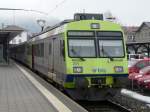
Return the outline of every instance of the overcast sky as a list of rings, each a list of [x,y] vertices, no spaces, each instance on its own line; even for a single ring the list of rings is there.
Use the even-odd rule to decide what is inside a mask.
[[[61,20],[73,18],[73,14],[77,12],[82,12],[84,11],[88,13],[102,13],[110,11],[114,16],[116,16],[123,25],[139,25],[144,21],[150,21],[150,12],[149,14],[150,8],[150,0],[2,0],[0,4],[0,7],[3,8],[20,8],[36,10],[42,11],[50,14],[46,15],[45,15],[32,12],[14,11],[16,12],[10,11],[0,11],[0,17],[3,16],[3,17],[4,18],[0,19],[0,23],[4,22],[8,19],[12,21],[13,23],[15,17],[15,21],[17,24],[17,20],[19,17],[19,21],[21,20],[20,18],[24,19],[25,17],[30,18],[28,21],[35,19],[35,20],[41,18],[45,18],[49,20],[52,19],[57,19]]]

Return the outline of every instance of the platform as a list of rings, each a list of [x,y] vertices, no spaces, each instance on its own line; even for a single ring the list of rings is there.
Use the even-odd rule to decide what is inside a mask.
[[[81,107],[73,101],[46,82],[42,79],[41,79],[33,73],[27,69],[18,65],[13,62],[8,66],[0,66],[0,112],[87,112],[86,110]]]

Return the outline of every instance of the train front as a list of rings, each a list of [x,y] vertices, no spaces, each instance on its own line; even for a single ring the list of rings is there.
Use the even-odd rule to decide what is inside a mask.
[[[66,27],[67,31],[66,32],[66,45],[65,43],[66,51],[66,73],[64,86],[68,94],[73,98],[79,100],[104,100],[106,99],[108,94],[110,93],[114,93],[114,90],[121,87],[125,86],[128,74],[127,61],[125,44],[124,43],[123,34],[120,26],[117,24],[109,22],[97,20],[84,20],[82,21],[78,21],[69,23]]]

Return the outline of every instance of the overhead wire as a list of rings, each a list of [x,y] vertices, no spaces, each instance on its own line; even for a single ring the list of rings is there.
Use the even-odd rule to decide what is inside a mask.
[[[41,11],[28,9],[23,9],[11,8],[0,8],[0,10],[15,10],[13,11],[17,10],[24,11],[29,11],[38,13],[42,14],[47,15],[48,13]]]
[[[64,0],[59,3],[53,8],[48,12],[48,16],[49,15],[52,13],[59,7],[67,1],[68,0]]]
[[[29,9],[25,9],[11,8],[0,8],[0,10],[15,10],[13,11],[17,10],[24,11],[29,11],[38,13],[46,15],[49,15],[53,12],[59,7],[67,1],[68,0],[64,0],[59,3],[47,13],[42,11]]]

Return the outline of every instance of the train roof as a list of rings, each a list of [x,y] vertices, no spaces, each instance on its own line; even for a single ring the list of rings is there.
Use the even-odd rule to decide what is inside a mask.
[[[61,22],[51,27],[50,27],[43,31],[33,36],[33,38],[39,35],[54,29],[68,23],[76,21],[85,20],[94,20],[92,19],[97,20],[103,20],[103,14],[91,13],[75,13],[74,15],[74,19],[68,19]]]
[[[52,30],[65,24],[72,22],[76,21],[75,20],[69,19],[67,20],[65,20],[53,26],[48,28],[41,32],[37,34],[32,37],[33,38],[37,36]]]

